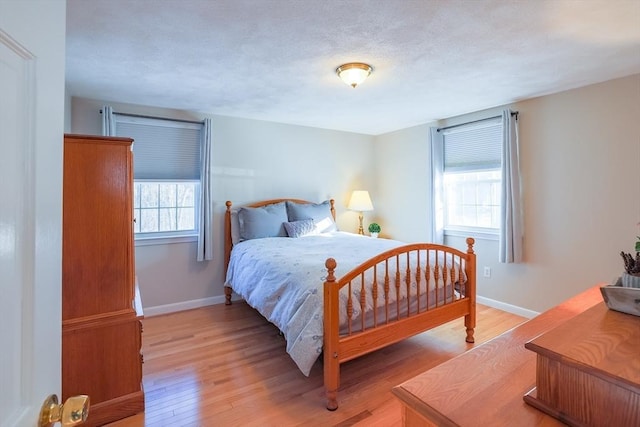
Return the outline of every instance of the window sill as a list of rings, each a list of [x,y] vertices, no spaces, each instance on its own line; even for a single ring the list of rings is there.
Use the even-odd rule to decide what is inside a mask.
[[[447,237],[464,237],[462,238],[471,237],[475,239],[494,241],[499,241],[499,235],[495,233],[491,232],[487,232],[475,230],[457,230],[449,229],[444,231],[444,236]]]
[[[197,242],[199,236],[195,235],[189,235],[185,236],[181,236],[169,237],[164,236],[160,237],[135,237],[135,247],[142,246],[161,245],[181,243]]]

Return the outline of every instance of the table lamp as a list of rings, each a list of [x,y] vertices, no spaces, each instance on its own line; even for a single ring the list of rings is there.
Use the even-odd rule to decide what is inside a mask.
[[[352,194],[349,202],[347,208],[350,210],[359,211],[359,225],[358,234],[364,235],[363,220],[363,212],[373,210],[373,206],[368,191],[364,190],[355,190]]]

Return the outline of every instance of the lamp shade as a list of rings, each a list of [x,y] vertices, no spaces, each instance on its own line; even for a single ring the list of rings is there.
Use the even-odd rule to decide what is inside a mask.
[[[352,194],[349,202],[347,208],[351,210],[360,211],[360,212],[373,210],[372,202],[370,197],[368,191],[364,190],[355,190]]]

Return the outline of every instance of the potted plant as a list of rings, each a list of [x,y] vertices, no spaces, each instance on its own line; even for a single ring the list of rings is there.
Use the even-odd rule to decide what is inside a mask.
[[[381,229],[380,225],[374,222],[374,223],[369,224],[368,229],[372,238],[373,236],[374,238],[378,237],[379,232],[380,234]]]
[[[621,282],[623,287],[640,288],[640,235],[635,244],[635,257],[630,253],[626,253],[623,251],[620,253],[623,259],[625,270],[621,277]]]

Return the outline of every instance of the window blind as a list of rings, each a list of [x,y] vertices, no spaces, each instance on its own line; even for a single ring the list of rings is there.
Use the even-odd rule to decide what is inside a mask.
[[[459,127],[444,132],[443,136],[444,156],[444,172],[475,171],[493,169],[499,169],[501,165],[501,149],[502,127],[500,120],[488,121],[479,124]]]
[[[122,116],[116,115],[116,135],[133,138],[134,175],[134,179],[200,180],[200,153],[202,125],[193,123],[165,120]]]

